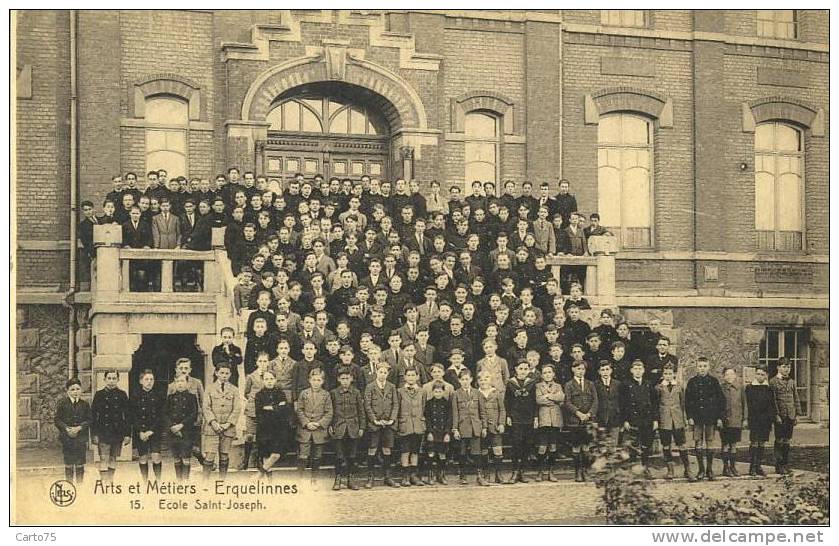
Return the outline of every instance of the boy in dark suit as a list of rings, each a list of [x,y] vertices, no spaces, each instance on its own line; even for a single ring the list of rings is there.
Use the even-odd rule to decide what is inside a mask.
[[[649,459],[655,430],[657,426],[657,413],[658,407],[654,386],[644,378],[644,363],[640,360],[635,360],[632,365],[630,379],[622,384],[620,403],[624,432],[631,432],[634,436],[630,456],[633,460],[640,451],[644,474],[647,479],[652,479],[649,467]]]
[[[331,391],[331,396],[333,408],[333,420],[328,429],[331,437],[335,440],[336,457],[334,490],[340,490],[342,479],[342,466],[347,488],[358,491],[358,487],[353,481],[357,448],[358,442],[363,435],[366,427],[366,416],[363,397],[359,390],[352,385],[353,375],[349,367],[338,371],[338,386]]]
[[[531,370],[527,360],[516,363],[515,370],[515,376],[507,381],[505,397],[505,406],[507,413],[508,436],[512,449],[512,460],[514,471],[507,483],[528,483],[529,481],[524,474],[524,468],[528,461],[532,444],[536,405],[535,400],[535,387],[536,379],[530,375]]]
[[[597,423],[606,431],[607,443],[615,445],[618,438],[616,432],[621,426],[620,396],[621,382],[613,377],[612,363],[608,360],[600,360],[598,368],[598,379],[594,382],[597,390],[598,400]]]
[[[61,399],[57,405],[54,419],[54,423],[59,433],[59,439],[62,445],[65,470],[65,480],[80,484],[84,481],[84,470],[91,419],[91,408],[87,401],[81,399],[81,382],[76,378],[72,378],[65,383],[66,397]]]
[[[694,427],[694,439],[698,468],[697,481],[705,477],[710,481],[714,480],[713,468],[713,453],[711,447],[716,430],[722,426],[722,418],[725,406],[725,401],[719,381],[709,373],[710,363],[706,357],[698,357],[696,365],[697,374],[688,381],[685,393],[685,407],[689,425]],[[703,463],[703,449],[707,470]]]
[[[774,425],[775,441],[774,450],[776,462],[776,472],[779,474],[788,473],[787,466],[789,462],[790,443],[801,405],[795,381],[790,377],[791,367],[789,360],[784,356],[778,359],[777,374],[770,382],[777,410]]]
[[[598,405],[597,390],[592,382],[586,379],[586,371],[587,363],[583,360],[575,360],[572,365],[573,378],[564,385],[565,398],[563,406],[566,414],[565,421],[571,433],[572,452],[575,464],[575,481],[580,482],[585,481],[585,470],[588,464],[587,457],[590,441],[588,426],[596,420]]]

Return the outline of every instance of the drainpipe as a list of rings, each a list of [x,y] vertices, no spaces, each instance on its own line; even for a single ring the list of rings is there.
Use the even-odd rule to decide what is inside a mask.
[[[65,296],[65,301],[69,308],[68,333],[68,377],[72,378],[74,374],[75,354],[75,331],[74,326],[76,315],[76,308],[70,301],[76,291],[77,243],[77,219],[78,180],[77,157],[77,18],[77,10],[70,10],[69,21],[70,41],[69,45],[70,53],[70,159],[70,190],[69,249],[70,258],[69,271],[69,289]]]

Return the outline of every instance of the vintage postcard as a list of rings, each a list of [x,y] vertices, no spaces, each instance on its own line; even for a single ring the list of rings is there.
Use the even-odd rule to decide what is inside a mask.
[[[89,10],[11,10],[11,164],[13,309],[11,523],[34,526],[71,525],[825,525],[829,523],[829,11],[813,9],[293,9]]]

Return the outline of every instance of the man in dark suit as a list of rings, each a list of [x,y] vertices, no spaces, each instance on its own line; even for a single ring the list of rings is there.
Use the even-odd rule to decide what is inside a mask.
[[[608,360],[600,360],[598,366],[598,378],[595,382],[598,398],[597,424],[605,430],[609,442],[614,446],[617,439],[616,431],[622,426],[621,416],[620,399],[621,382],[613,377],[612,363]]]
[[[405,246],[410,250],[417,250],[424,262],[430,254],[434,253],[433,239],[425,233],[426,227],[426,222],[424,218],[418,218],[413,225],[413,232],[408,236],[403,239]]]
[[[93,226],[100,224],[95,215],[93,202],[89,201],[83,201],[80,206],[83,216],[78,226],[78,237],[81,242],[83,247],[84,255],[91,261],[95,256],[95,250],[93,244]]]
[[[139,207],[135,205],[131,209],[129,214],[130,218],[122,224],[122,239],[123,247],[130,248],[151,248],[153,244],[153,237],[151,227],[148,222],[141,218],[142,214]],[[131,260],[129,267],[130,280],[129,285],[131,291],[149,291],[149,281],[153,274],[154,264],[159,266],[159,262],[149,263],[145,260]]]
[[[670,343],[669,337],[661,336],[658,340],[655,353],[647,358],[645,362],[646,368],[645,375],[646,379],[654,385],[658,384],[661,380],[663,371],[666,364],[672,364],[675,373],[678,371],[678,357],[669,353]]]
[[[186,199],[183,203],[184,212],[180,218],[180,223],[181,245],[188,248],[194,231],[199,219],[195,209],[195,202],[191,199]]]
[[[567,226],[570,222],[571,214],[578,210],[577,204],[575,196],[569,193],[570,183],[567,179],[561,179],[559,185],[559,192],[555,198],[557,212],[562,215],[564,225]]]

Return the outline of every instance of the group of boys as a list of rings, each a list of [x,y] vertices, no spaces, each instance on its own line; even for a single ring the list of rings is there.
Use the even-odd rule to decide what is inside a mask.
[[[590,424],[631,433],[646,464],[655,428],[663,441],[684,447],[684,425],[693,426],[698,451],[706,449],[725,407],[722,389],[698,370],[701,381],[682,390],[675,380],[679,365],[657,321],[637,333],[606,308],[594,329],[581,316],[590,306],[583,294],[584,268],[564,266],[558,281],[546,259],[555,254],[586,255],[590,237],[608,234],[594,213],[586,228],[567,180],[560,181],[558,195],[550,196],[548,183],[540,184],[538,196],[527,181],[516,196],[516,184],[508,180],[498,198],[494,184],[474,182],[467,197],[454,185],[445,200],[436,181],[426,197],[415,181],[381,181],[365,176],[358,180],[296,177],[279,193],[268,178],[232,168],[211,186],[207,180],[168,179],[164,171],[150,171],[146,191],[139,190],[133,172],[118,179],[105,201],[104,214],[97,217],[90,202],[83,203],[79,237],[92,258],[92,225],[122,221],[124,246],[208,250],[213,227],[225,227],[224,243],[239,283],[234,292],[246,343],[244,352],[234,344],[234,330],[222,330],[222,342],[213,352],[213,364],[230,372],[223,385],[249,391],[241,395],[251,404],[266,369],[293,410],[274,420],[275,448],[295,430],[301,460],[317,468],[323,445],[340,431],[339,454],[345,474],[355,471],[355,443],[367,438],[370,470],[381,452],[388,485],[395,484],[389,472],[394,434],[400,438],[402,483],[422,483],[418,469],[420,452],[443,478],[449,444],[460,446],[462,469],[477,460],[479,482],[488,483],[489,462],[500,464],[502,436],[513,443],[518,481],[535,442],[540,478],[549,479],[560,439],[571,442],[578,480],[585,480]],[[259,441],[257,406],[245,442],[244,468]],[[710,450],[698,453],[700,475],[713,478]],[[230,425],[206,432],[225,438],[236,436]],[[731,451],[725,451],[725,474],[735,472]],[[221,441],[219,470],[228,457]],[[672,476],[672,455],[668,461],[668,476]],[[240,386],[240,364],[246,377]],[[775,458],[783,461],[783,448]]]

